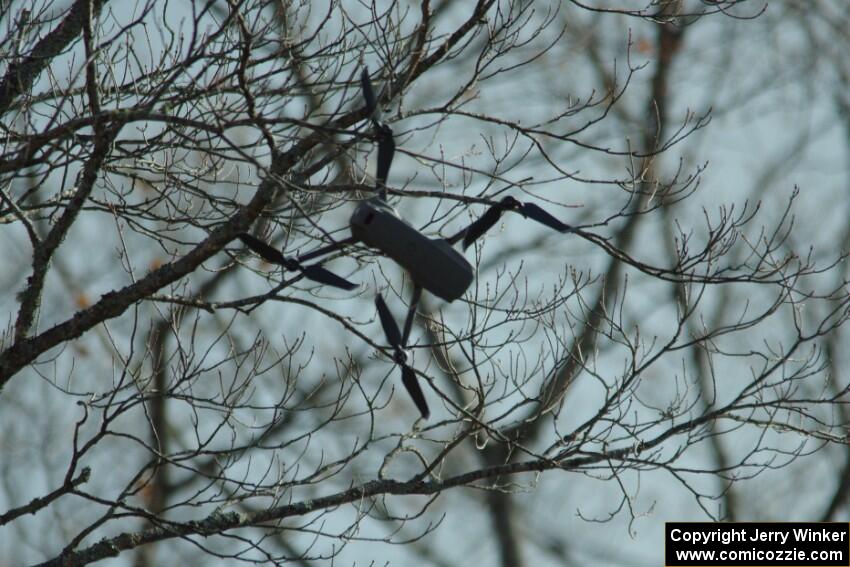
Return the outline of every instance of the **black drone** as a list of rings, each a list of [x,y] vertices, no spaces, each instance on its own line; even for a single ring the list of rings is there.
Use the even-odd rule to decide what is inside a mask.
[[[377,144],[376,197],[361,202],[350,217],[351,236],[295,258],[287,258],[277,249],[250,234],[239,234],[238,238],[249,248],[268,262],[280,265],[288,271],[299,271],[309,280],[351,291],[356,285],[316,263],[305,267],[304,263],[356,243],[362,243],[391,258],[409,272],[415,286],[402,332],[380,294],[376,295],[376,307],[387,341],[394,350],[394,361],[401,367],[403,384],[424,418],[431,414],[414,371],[408,364],[405,350],[420,297],[423,289],[449,302],[461,297],[473,282],[474,273],[471,264],[452,246],[462,239],[464,250],[496,224],[504,212],[513,211],[563,233],[572,230],[571,226],[563,223],[535,204],[521,202],[508,196],[489,208],[477,221],[449,238],[430,238],[402,219],[397,212],[387,201],[386,181],[395,151],[395,144],[392,129],[378,118],[377,99],[367,70],[361,73],[361,84],[367,112],[374,129],[371,137]]]

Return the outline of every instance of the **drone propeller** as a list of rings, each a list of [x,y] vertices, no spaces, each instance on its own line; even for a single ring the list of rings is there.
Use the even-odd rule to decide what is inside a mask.
[[[512,197],[506,197],[498,203],[490,207],[487,212],[469,226],[464,233],[463,242],[463,248],[465,249],[497,223],[503,212],[510,210],[543,224],[559,232],[565,232],[573,228],[569,225],[564,223],[534,203],[523,203]]]
[[[407,363],[407,356],[404,349],[409,333],[410,325],[405,323],[405,335],[402,334],[382,296],[378,294],[375,301],[381,323],[388,342],[394,349],[394,361],[401,367],[402,375],[402,382],[423,417],[427,419],[430,413],[424,394],[417,379],[414,371]],[[411,306],[411,311],[415,311],[415,301]],[[414,299],[419,299],[417,292]],[[412,317],[409,312],[408,318]]]
[[[392,131],[389,126],[382,124],[376,124],[376,135],[378,146],[376,179],[379,187],[385,187],[390,167],[394,156],[395,148],[395,144]]]
[[[374,137],[378,145],[377,170],[376,174],[377,186],[381,188],[385,187],[389,171],[395,151],[395,145],[392,128],[379,120],[378,115],[377,98],[372,86],[368,68],[364,68],[361,74],[361,84],[368,114],[375,127]]]
[[[367,66],[361,71],[361,85],[369,117],[371,119],[376,122],[375,113],[377,109],[377,99],[372,86]]]
[[[352,290],[358,286],[318,265],[304,266],[296,259],[286,258],[280,251],[263,241],[251,235],[243,233],[238,235],[239,239],[249,248],[268,262],[280,265],[289,271],[300,271],[306,278],[319,283],[347,290]]]

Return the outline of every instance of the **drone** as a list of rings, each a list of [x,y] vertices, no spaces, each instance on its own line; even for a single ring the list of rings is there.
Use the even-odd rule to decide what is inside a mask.
[[[450,303],[464,295],[474,279],[474,268],[454,246],[460,240],[464,251],[498,222],[502,214],[511,210],[562,233],[574,230],[572,226],[562,222],[535,204],[521,202],[512,197],[506,197],[491,206],[479,219],[449,238],[432,238],[425,235],[403,219],[387,200],[387,179],[396,148],[392,129],[379,119],[377,98],[373,89],[368,69],[364,68],[361,74],[361,86],[368,116],[373,128],[370,137],[377,145],[376,196],[358,203],[349,220],[351,236],[297,257],[288,258],[280,251],[258,238],[246,233],[236,235],[245,246],[268,262],[282,266],[286,271],[298,271],[308,280],[349,291],[355,289],[357,285],[335,274],[318,263],[307,265],[303,264],[354,244],[363,244],[394,260],[410,274],[414,287],[402,330],[379,292],[375,297],[376,308],[387,341],[393,349],[393,360],[401,368],[402,382],[422,416],[427,419],[430,413],[426,399],[405,351],[422,291],[425,290]]]

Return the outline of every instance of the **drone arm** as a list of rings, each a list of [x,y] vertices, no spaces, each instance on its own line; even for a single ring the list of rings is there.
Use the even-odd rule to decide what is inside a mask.
[[[468,227],[462,229],[453,235],[445,239],[451,246],[462,240],[468,229]]]
[[[297,262],[305,262],[336,251],[341,249],[345,246],[353,243],[357,240],[353,237],[349,237],[342,240],[337,241],[308,253],[297,257]]]
[[[497,223],[504,211],[511,207],[509,197],[493,205],[480,217],[466,228],[463,234],[463,249],[467,248]]]

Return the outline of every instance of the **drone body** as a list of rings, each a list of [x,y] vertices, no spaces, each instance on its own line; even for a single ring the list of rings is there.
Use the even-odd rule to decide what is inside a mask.
[[[462,296],[473,281],[474,273],[471,265],[446,239],[434,239],[427,237],[399,217],[394,208],[381,199],[370,199],[360,203],[351,216],[350,225],[353,238],[381,252],[395,261],[409,272],[414,284],[449,302]]]

